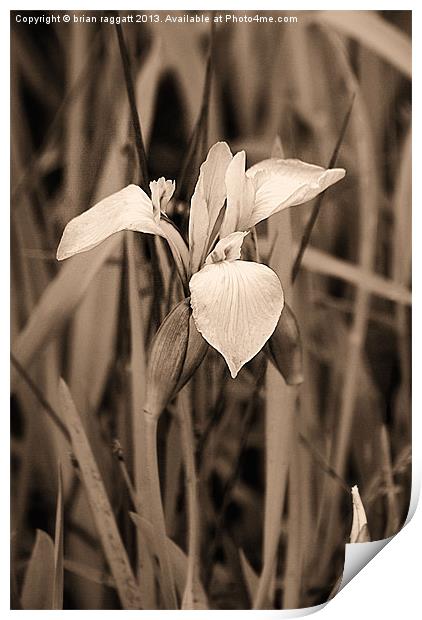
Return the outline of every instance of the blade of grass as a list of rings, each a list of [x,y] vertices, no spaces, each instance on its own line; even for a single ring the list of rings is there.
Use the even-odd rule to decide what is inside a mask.
[[[65,125],[65,152],[64,156],[66,163],[65,170],[64,193],[67,198],[67,207],[72,218],[80,212],[83,201],[83,194],[86,187],[84,176],[88,167],[87,160],[89,151],[87,147],[85,126],[86,120],[85,113],[89,111],[85,101],[88,92],[86,87],[80,89],[79,95],[69,107]],[[68,83],[72,84],[76,82],[84,67],[85,60],[88,55],[88,49],[89,33],[82,23],[71,23],[70,28],[70,51],[67,55],[68,65],[66,69]]]
[[[160,81],[163,69],[162,46],[162,40],[158,37],[154,37],[146,60],[143,64],[136,79],[135,86],[135,91],[138,110],[142,104],[142,130],[145,146],[148,153],[149,147],[153,127],[154,114]]]
[[[166,445],[165,470],[165,477],[166,483],[165,487],[164,500],[166,523],[166,529],[170,538],[176,534],[178,522],[178,503],[180,491],[182,475],[182,457],[180,449],[180,434],[176,418],[172,416],[168,433]]]
[[[136,149],[138,159],[140,180],[139,184],[146,193],[149,194],[149,178],[147,161],[139,118],[137,110],[135,92],[133,82],[130,58],[125,41],[121,24],[115,24],[121,58],[124,72],[126,88],[131,114],[132,125],[134,133]]]
[[[396,488],[394,482],[394,478],[391,457],[391,450],[390,439],[386,425],[382,423],[381,430],[381,438],[380,436],[383,480],[385,485],[388,509],[387,514],[387,521],[385,529],[385,536],[386,538],[397,533],[400,523],[400,517],[396,493]]]
[[[245,580],[248,591],[249,597],[252,602],[254,598],[258,587],[259,578],[251,566],[243,550],[240,548],[239,552],[243,575]]]
[[[149,196],[150,195],[148,165],[142,134],[141,126],[138,113],[130,59],[125,41],[121,24],[115,24],[121,58],[123,67],[132,125],[134,133],[135,145],[139,166],[139,184]],[[151,258],[151,262],[153,274],[152,278],[153,292],[153,311],[150,315],[151,319],[147,334],[149,336],[155,326],[159,324],[161,315],[161,311],[160,300],[162,296],[163,285],[161,272],[154,239],[149,235],[145,235],[145,243],[148,248]]]
[[[302,264],[308,271],[340,279],[353,285],[358,286],[363,290],[378,297],[405,305],[410,305],[412,301],[412,294],[406,287],[395,281],[379,275],[362,265],[354,265],[347,261],[340,259],[314,247],[308,246],[305,252]]]
[[[321,11],[312,11],[309,17],[330,26],[356,40],[363,45],[369,48],[403,73],[406,77],[411,78],[412,74],[412,54],[411,41],[406,34],[380,16],[374,11],[346,11]]]
[[[368,272],[372,272],[374,268],[377,223],[378,219],[377,206],[378,189],[375,182],[376,176],[371,138],[371,129],[369,125],[365,105],[360,94],[359,86],[350,66],[343,46],[337,35],[326,33],[334,49],[339,67],[345,77],[350,91],[356,93],[356,113],[354,117],[354,128],[360,172],[359,179],[359,203],[360,207],[359,222],[360,241],[359,254],[359,261],[360,267]],[[348,370],[343,388],[339,425],[339,434],[336,444],[336,452],[333,460],[334,468],[340,476],[343,474],[347,456],[347,449],[356,398],[358,369],[360,361],[360,351],[364,344],[366,336],[370,298],[368,292],[359,281],[355,299],[355,313],[352,326],[349,333]]]
[[[175,584],[180,597],[182,597],[185,589],[187,577],[187,567],[188,561],[187,557],[177,544],[167,537],[166,542],[171,563],[175,579]],[[143,517],[134,513],[130,513],[132,519],[136,526],[140,528],[150,548],[151,552],[154,552],[154,528],[153,524]],[[207,597],[200,583],[197,583],[197,595],[203,603],[202,609],[207,609]]]
[[[189,394],[185,386],[178,395],[177,412],[181,432],[182,448],[184,457],[185,481],[188,510],[188,560],[186,584],[182,600],[182,609],[207,609],[198,590],[200,562],[200,526],[197,483],[197,477],[195,461],[195,449],[190,407]]]
[[[85,59],[85,64],[81,71],[70,86],[55,114],[53,119],[44,136],[41,146],[33,153],[27,166],[14,184],[11,195],[11,201],[14,206],[19,208],[21,193],[32,185],[40,171],[40,166],[44,160],[44,156],[50,147],[56,134],[59,125],[70,104],[72,104],[80,95],[83,91],[84,86],[89,83],[89,75],[92,70],[92,61],[94,56],[97,52],[101,39],[98,32],[93,38],[87,55]]]
[[[136,496],[140,498],[144,497],[147,487],[145,454],[139,439],[146,433],[144,419],[142,413],[146,391],[146,356],[144,342],[144,317],[142,311],[139,294],[136,271],[136,258],[137,254],[136,239],[133,233],[127,232],[126,237],[126,248],[128,267],[128,285],[131,350],[130,354],[131,372],[131,395],[132,429],[133,434],[132,441],[133,466]],[[145,548],[142,532],[137,528],[138,576],[142,578],[140,586],[145,607],[149,609],[154,609],[156,605],[154,594],[154,572],[150,555]],[[145,508],[146,517],[150,518],[148,504]]]
[[[55,425],[60,431],[66,439],[70,441],[70,434],[57,413],[45,397],[41,391],[22,366],[15,357],[11,353],[11,360],[12,364],[35,396],[39,403]]]
[[[321,209],[322,203],[326,192],[319,195],[315,202],[300,243],[300,247],[293,265],[291,278],[293,283],[294,283],[298,274],[305,251],[309,243],[313,229]],[[354,93],[345,116],[339,135],[327,168],[331,168],[335,167],[339,151],[343,142],[350,118],[355,98],[355,94]]]
[[[147,497],[152,523],[154,523],[154,547],[159,559],[161,573],[160,588],[163,595],[165,605],[167,609],[177,609],[177,601],[174,583],[174,578],[167,544],[166,543],[166,533],[165,522],[161,494],[161,486],[158,467],[157,434],[158,422],[158,417],[152,415],[144,411],[144,434],[143,439],[146,458],[146,470],[148,490]]]
[[[65,382],[61,379],[59,387],[59,394],[62,412],[70,434],[74,453],[78,462],[92,512],[101,541],[105,555],[116,583],[116,587],[124,609],[142,609],[138,587],[118,530],[110,503],[105,490],[104,485],[84,430],[79,414],[76,409],[71,395]]]
[[[301,503],[301,486],[304,482],[301,478],[301,463],[300,445],[298,441],[298,421],[296,417],[293,422],[292,437],[293,445],[291,457],[291,466],[289,470],[289,480],[287,496],[288,508],[288,520],[286,541],[287,547],[285,562],[284,579],[283,604],[283,609],[296,609],[300,607],[300,598],[302,585],[303,565],[303,553],[302,540],[304,535],[301,517],[302,511],[306,510],[306,505]]]
[[[115,589],[116,587],[115,582],[112,576],[88,565],[66,558],[64,558],[64,569],[82,578],[97,584],[100,585]]]
[[[122,235],[117,233],[95,248],[91,250],[72,257],[62,266],[57,276],[52,280],[43,293],[24,328],[17,338],[14,348],[14,355],[23,367],[28,367],[36,356],[50,340],[59,334],[88,289],[91,282],[101,267],[109,257],[115,254],[121,246]]]
[[[37,530],[35,542],[25,575],[21,597],[21,601],[23,609],[28,610],[52,609],[54,576],[55,572],[54,565],[54,544],[50,536],[41,530]]]
[[[192,196],[199,171],[200,164],[205,160],[208,143],[209,108],[210,104],[212,79],[215,30],[215,23],[211,21],[210,39],[208,57],[206,68],[201,107],[198,119],[192,135],[186,156],[181,171],[177,192],[177,198],[181,198],[189,202]]]
[[[63,533],[63,486],[61,466],[59,462],[58,469],[58,488],[56,514],[56,516],[54,550],[54,575],[53,590],[52,609],[63,609]]]
[[[242,569],[243,576],[245,581],[251,603],[254,600],[256,592],[258,588],[259,580],[258,576],[250,564],[243,550],[241,548],[239,551],[239,556]],[[271,604],[267,601],[264,605],[264,609],[271,609]]]
[[[373,149],[371,128],[359,84],[349,62],[347,53],[339,36],[327,28],[321,29],[333,51],[339,72],[345,81],[348,91],[356,94],[355,113],[352,118],[353,143],[356,147],[356,157],[359,167],[358,177],[359,233],[358,261],[361,269],[367,272],[374,272],[377,227],[378,219],[378,188]],[[332,443],[330,464],[339,476],[343,477],[349,456],[353,422],[359,387],[359,378],[363,349],[367,335],[370,300],[370,295],[362,280],[357,283],[354,301],[354,315],[348,331],[345,365],[347,369],[339,395],[339,411],[337,415],[337,428]],[[326,519],[323,537],[321,544],[323,561],[319,564],[324,571],[329,572],[332,559],[332,532],[337,531],[341,522],[340,509],[340,495],[338,491],[326,495]]]
[[[267,371],[267,382],[265,448],[266,469],[265,482],[264,533],[262,567],[258,588],[254,600],[254,609],[261,609],[265,604],[268,598],[272,599],[270,592],[272,582],[275,576],[276,562],[280,533],[280,526],[286,494],[288,475],[292,445],[293,425],[297,395],[297,388],[286,385],[279,372],[270,364]],[[274,217],[274,220],[278,242],[271,259],[270,265],[277,273],[283,286],[286,300],[290,303],[291,292],[290,281],[292,262],[291,250],[292,242],[290,220],[290,214],[289,210]]]
[[[394,189],[393,200],[394,226],[391,263],[391,270],[392,276],[397,283],[406,286],[411,279],[412,229],[412,139],[411,128],[409,128],[400,153],[400,166]],[[395,417],[399,419],[406,415],[410,410],[411,358],[409,330],[410,330],[408,310],[402,303],[396,305],[394,318],[396,327],[400,362],[400,369],[401,383],[397,400],[396,413]],[[399,422],[396,418],[395,425]]]

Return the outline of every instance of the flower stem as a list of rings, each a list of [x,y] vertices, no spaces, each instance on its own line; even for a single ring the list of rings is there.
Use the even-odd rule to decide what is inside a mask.
[[[153,530],[155,550],[159,561],[162,579],[160,585],[164,600],[164,603],[167,609],[177,609],[177,602],[175,586],[172,571],[167,545],[167,540],[164,515],[161,498],[159,472],[158,467],[157,442],[157,436],[158,416],[153,415],[144,409],[145,432],[146,474],[148,489],[148,500],[151,520],[154,526]]]
[[[182,447],[185,466],[185,477],[186,493],[188,505],[188,556],[187,575],[182,604],[182,609],[196,609],[195,592],[195,584],[199,562],[199,512],[197,490],[197,479],[195,461],[195,450],[192,423],[188,406],[187,392],[184,388],[179,394],[177,411],[181,431]]]

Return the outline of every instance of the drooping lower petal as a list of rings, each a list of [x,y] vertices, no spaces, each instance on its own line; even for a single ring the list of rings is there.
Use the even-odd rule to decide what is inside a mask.
[[[270,268],[258,263],[237,260],[232,262],[224,261],[207,265],[193,276],[190,281],[191,303],[196,326],[207,342],[222,354],[227,363],[233,378],[235,378],[241,367],[258,353],[275,329],[284,304],[284,297],[281,285],[277,276]]]
[[[251,167],[246,173],[248,177],[254,180],[256,190],[255,203],[249,223],[250,227],[278,212],[286,208],[304,203],[314,198],[320,193],[344,177],[346,171],[341,168],[327,169],[303,162],[297,159],[280,159],[274,158],[265,160]]]
[[[114,233],[125,230],[131,230],[140,232],[165,236],[159,225],[154,218],[151,200],[140,187],[132,184],[119,191],[107,197],[80,215],[71,220],[67,225],[63,233],[57,252],[57,259],[62,260],[70,257],[75,254],[92,249]]]

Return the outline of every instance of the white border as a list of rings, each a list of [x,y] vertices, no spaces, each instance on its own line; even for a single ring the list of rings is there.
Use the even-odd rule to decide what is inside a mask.
[[[416,610],[420,611],[419,593],[420,587],[416,565],[420,564],[418,555],[422,530],[422,512],[420,507],[414,519],[362,573],[333,599],[323,612],[322,618],[354,619],[357,614],[367,619],[376,614],[385,618],[412,618],[417,616]],[[414,64],[414,108],[416,112],[413,117],[414,149],[413,219],[414,313],[419,310],[421,254],[422,250],[417,235],[422,229],[421,220],[422,205],[418,181],[420,174],[420,118],[418,110],[422,110],[419,83],[419,61]],[[331,2],[314,3],[298,1],[289,10],[413,10],[413,29],[414,59],[422,58],[419,10],[416,2],[374,2],[368,3],[356,1],[348,5]],[[7,206],[9,202],[9,152],[5,145],[1,152],[2,221],[0,229],[2,237],[0,246],[2,285],[6,291],[9,287],[9,226]],[[420,486],[421,463],[421,402],[420,381],[415,381],[413,408],[413,482],[412,508],[414,511]],[[2,351],[0,372],[3,417],[8,420],[9,366],[9,304],[2,303],[0,324]],[[21,2],[17,5],[7,1],[0,10],[1,60],[3,83],[9,83],[9,9],[35,10],[30,2]],[[9,611],[9,569],[8,560],[9,538],[9,511],[2,511],[1,516],[2,551],[4,555],[0,564],[1,576],[1,607],[8,614],[18,614],[22,612]],[[240,5],[233,2],[209,2],[205,5],[188,1],[181,3],[184,9],[256,10],[282,10],[284,14],[290,11],[278,3],[265,3],[246,0]],[[117,8],[114,2],[72,2],[62,3],[45,1],[42,8],[48,10],[111,10]],[[9,430],[6,422],[2,434],[3,447],[0,451],[0,465],[4,481],[9,477]],[[420,322],[416,319],[413,323],[414,377],[418,377],[421,336]],[[8,94],[4,91],[1,101],[2,137],[9,136],[10,104]],[[288,612],[272,611],[231,611],[230,615],[238,616],[251,613],[256,617],[285,617]],[[221,612],[177,612],[131,612],[151,615],[164,614],[168,616],[179,614],[207,614],[207,618],[221,618]],[[157,1],[147,7],[154,10],[174,10],[181,7]],[[77,614],[111,614],[115,615],[116,611],[78,611]],[[129,10],[147,10],[138,3],[129,2],[125,7]],[[73,612],[50,612],[52,618],[59,614]],[[44,612],[25,612],[37,615]],[[300,615],[305,615],[306,610],[300,610]],[[8,497],[9,485],[4,491]]]

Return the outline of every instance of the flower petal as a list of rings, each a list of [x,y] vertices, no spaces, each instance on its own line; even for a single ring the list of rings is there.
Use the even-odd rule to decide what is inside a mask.
[[[228,364],[232,377],[235,378],[241,367],[258,353],[275,329],[284,304],[284,296],[280,282],[276,274],[266,266],[258,263],[237,260],[233,262],[225,261],[207,265],[190,279],[191,303],[196,326],[207,342],[221,353]]]
[[[200,173],[191,202],[189,229],[189,241],[191,260],[191,270],[193,274],[199,269],[204,258],[209,240],[226,197],[225,180],[226,169],[232,158],[231,152],[226,142],[218,142],[210,148],[205,162],[201,165]]]
[[[62,260],[68,258],[72,255],[92,249],[114,233],[125,230],[129,230],[165,236],[159,225],[154,221],[152,202],[141,188],[133,184],[107,197],[88,210],[71,220],[67,225],[63,233],[57,252],[57,259]]]
[[[225,237],[235,231],[243,231],[248,229],[251,218],[254,205],[255,193],[254,180],[246,176],[245,169],[246,158],[244,150],[234,156],[227,168],[225,179],[227,194],[227,205],[226,210],[220,231],[220,236]]]
[[[249,224],[250,228],[262,220],[286,208],[304,203],[312,199],[330,186],[344,177],[346,171],[341,168],[327,169],[303,162],[297,159],[278,159],[274,158],[265,160],[251,167],[246,173],[248,177],[254,180],[256,191],[255,205]]]
[[[241,255],[241,248],[244,238],[249,232],[235,232],[219,240],[214,249],[206,259],[205,264],[211,264],[226,260],[231,262],[240,259]]]
[[[160,220],[160,211],[166,212],[166,210],[168,203],[172,197],[175,190],[175,181],[167,180],[163,177],[161,177],[156,181],[150,181],[151,199],[153,207],[154,217],[157,224]]]

